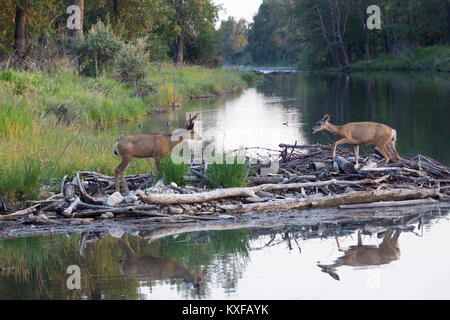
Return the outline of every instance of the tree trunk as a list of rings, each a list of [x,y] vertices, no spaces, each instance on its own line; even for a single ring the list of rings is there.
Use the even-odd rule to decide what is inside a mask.
[[[17,6],[16,10],[15,23],[15,40],[14,49],[17,56],[22,57],[23,57],[24,53],[25,45],[25,36],[26,14],[26,9],[27,5],[28,5],[26,1],[21,1]]]
[[[365,44],[366,58],[369,62],[371,59],[369,37],[369,30],[366,23],[364,22],[365,36]],[[369,7],[368,6],[368,1],[366,0],[365,4],[365,8]],[[364,21],[364,19],[362,20]]]
[[[177,36],[176,45],[176,57],[175,61],[177,66],[179,66],[183,65],[183,60],[184,60],[183,56],[184,44],[184,28],[183,26],[181,32],[179,36]]]
[[[72,0],[71,3],[73,5],[77,5],[80,9],[80,29],[74,29],[70,30],[70,34],[74,37],[77,33],[78,34],[82,35],[83,33],[84,12],[84,0]]]
[[[177,66],[181,66],[183,63],[184,38],[185,34],[185,21],[184,0],[178,0],[178,19],[180,23],[181,29],[180,33],[176,38],[175,62]]]
[[[447,45],[450,45],[450,1],[447,1],[446,6],[447,4]]]

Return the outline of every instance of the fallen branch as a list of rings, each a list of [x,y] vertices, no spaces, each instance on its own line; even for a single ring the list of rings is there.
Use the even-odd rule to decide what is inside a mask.
[[[356,181],[347,181],[332,179],[333,180],[305,183],[281,184],[267,184],[251,187],[237,188],[217,189],[212,191],[194,194],[151,194],[143,197],[142,200],[147,203],[164,204],[184,204],[206,202],[219,199],[233,197],[258,197],[254,194],[260,191],[277,190],[298,189],[310,187],[319,187],[338,184],[339,185],[350,185],[373,184],[377,184],[389,177],[388,175],[376,180],[367,179]]]
[[[440,202],[431,198],[426,199],[407,200],[401,201],[386,201],[363,204],[340,205],[339,205],[338,209],[361,209],[378,208],[393,207],[404,206],[408,206],[428,204],[436,204]]]
[[[323,208],[334,207],[339,205],[369,203],[390,200],[400,200],[421,199],[436,196],[437,194],[436,190],[425,189],[424,188],[412,190],[408,189],[386,190],[376,190],[371,192],[361,191],[344,194],[327,196],[323,197],[318,197],[306,199],[292,198],[282,200],[278,200],[262,203],[243,204],[233,205],[217,205],[221,210],[228,213],[241,213],[261,211],[277,211],[295,209],[318,208]]]

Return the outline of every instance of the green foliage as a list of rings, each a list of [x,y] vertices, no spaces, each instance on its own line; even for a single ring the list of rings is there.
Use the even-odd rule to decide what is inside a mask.
[[[433,46],[426,48],[421,48],[417,49],[414,55],[410,54],[404,54],[396,56],[382,55],[370,61],[365,61],[365,60],[353,63],[343,70],[431,70],[435,71],[437,70],[450,71],[450,46]]]
[[[221,187],[225,188],[236,187],[241,187],[246,186],[247,182],[248,170],[248,160],[245,161],[245,163],[238,163],[238,159],[243,156],[233,156],[223,155],[223,163],[221,164],[214,163],[208,166],[206,174],[212,181],[208,180],[206,181],[211,188],[217,188]]]
[[[114,60],[117,70],[122,81],[128,84],[133,84],[136,92],[136,96],[140,96],[139,89],[139,83],[145,78],[146,69],[149,64],[149,55],[146,51],[146,39],[141,38],[132,43],[124,44],[120,50],[116,55]]]
[[[161,160],[160,164],[157,168],[158,175],[157,180],[164,178],[164,184],[168,186],[171,182],[175,182],[177,185],[182,186],[186,185],[186,182],[184,178],[188,171],[188,167],[183,163],[179,164],[175,164],[170,157],[166,157]]]
[[[0,166],[0,194],[6,195],[10,198],[33,199],[37,198],[37,193],[40,187],[42,175],[43,175],[43,168],[39,160],[30,156],[28,156],[18,161]]]
[[[81,58],[81,62],[83,73],[98,77],[100,71],[111,64],[115,55],[123,46],[122,40],[114,34],[111,25],[107,24],[105,25],[102,21],[98,21],[95,25],[92,26],[86,37],[78,36],[66,40],[68,47],[77,55]]]

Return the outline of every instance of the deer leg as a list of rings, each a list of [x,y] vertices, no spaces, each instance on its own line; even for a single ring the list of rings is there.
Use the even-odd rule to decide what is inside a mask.
[[[335,235],[336,244],[337,244],[338,251],[345,251],[341,249],[338,237],[339,236]]]
[[[382,153],[385,158],[385,164],[388,164],[390,160],[390,156],[388,151],[387,150],[387,145],[382,145],[384,146],[379,146],[380,149]]]
[[[332,157],[333,161],[336,155],[336,149],[338,145],[344,144],[348,143],[348,140],[345,138],[343,138],[335,142],[332,155]]]
[[[398,153],[396,149],[396,140],[392,140],[392,147],[394,148],[392,148],[395,155],[397,159],[395,160],[400,161],[402,161],[403,160],[399,154]]]
[[[120,185],[119,178],[121,178],[123,184],[126,191],[127,192],[129,192],[129,189],[126,183],[125,176],[125,172],[132,159],[132,157],[125,157],[120,164],[115,170],[115,174],[116,190],[118,192],[120,192]]]
[[[355,168],[358,168],[359,166],[359,145],[355,145],[357,146],[354,146],[354,148],[356,163]]]

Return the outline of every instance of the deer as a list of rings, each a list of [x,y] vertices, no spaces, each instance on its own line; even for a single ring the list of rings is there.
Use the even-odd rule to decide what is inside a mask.
[[[346,250],[342,250],[339,244],[339,241],[336,235],[336,242],[339,251],[344,252],[344,256],[340,257],[331,265],[322,265],[318,264],[322,271],[330,275],[334,280],[341,280],[336,271],[337,268],[343,266],[350,266],[354,267],[382,265],[398,260],[400,256],[400,250],[398,244],[398,240],[401,232],[390,229],[384,235],[382,242],[379,246],[369,245],[363,245],[360,230],[357,234],[358,239],[357,241],[357,245],[351,246]]]
[[[327,114],[315,124],[312,129],[312,133],[316,133],[323,130],[326,130],[342,139],[335,142],[332,154],[332,159],[335,159],[337,146],[342,144],[353,145],[355,154],[356,164],[355,168],[359,168],[359,146],[373,143],[376,145],[384,157],[385,161],[385,165],[389,163],[391,159],[390,153],[388,152],[387,147],[390,146],[397,161],[401,161],[402,159],[396,150],[397,135],[397,131],[384,124],[373,122],[352,122],[340,126],[334,125],[329,122],[333,115],[331,114]]]
[[[120,177],[126,192],[130,192],[125,179],[125,172],[133,158],[153,158],[155,162],[156,167],[159,167],[162,158],[170,155],[174,147],[183,142],[183,138],[181,135],[178,140],[172,141],[172,135],[167,133],[151,133],[139,135],[123,137],[116,142],[114,148],[114,153],[122,158],[121,162],[115,170],[115,179],[116,191],[120,193]],[[194,140],[196,136],[194,129],[195,122],[200,114],[196,114],[193,118],[191,113],[184,129],[188,131],[190,139]]]
[[[181,279],[186,282],[193,284],[194,288],[199,289],[201,284],[204,280],[206,274],[206,270],[195,272],[192,271],[183,265],[176,263],[173,259],[161,256],[141,255],[136,254],[129,244],[128,237],[125,233],[118,241],[118,245],[125,253],[125,259],[119,261],[119,269],[120,273],[128,278],[133,279],[151,281],[174,279]]]

